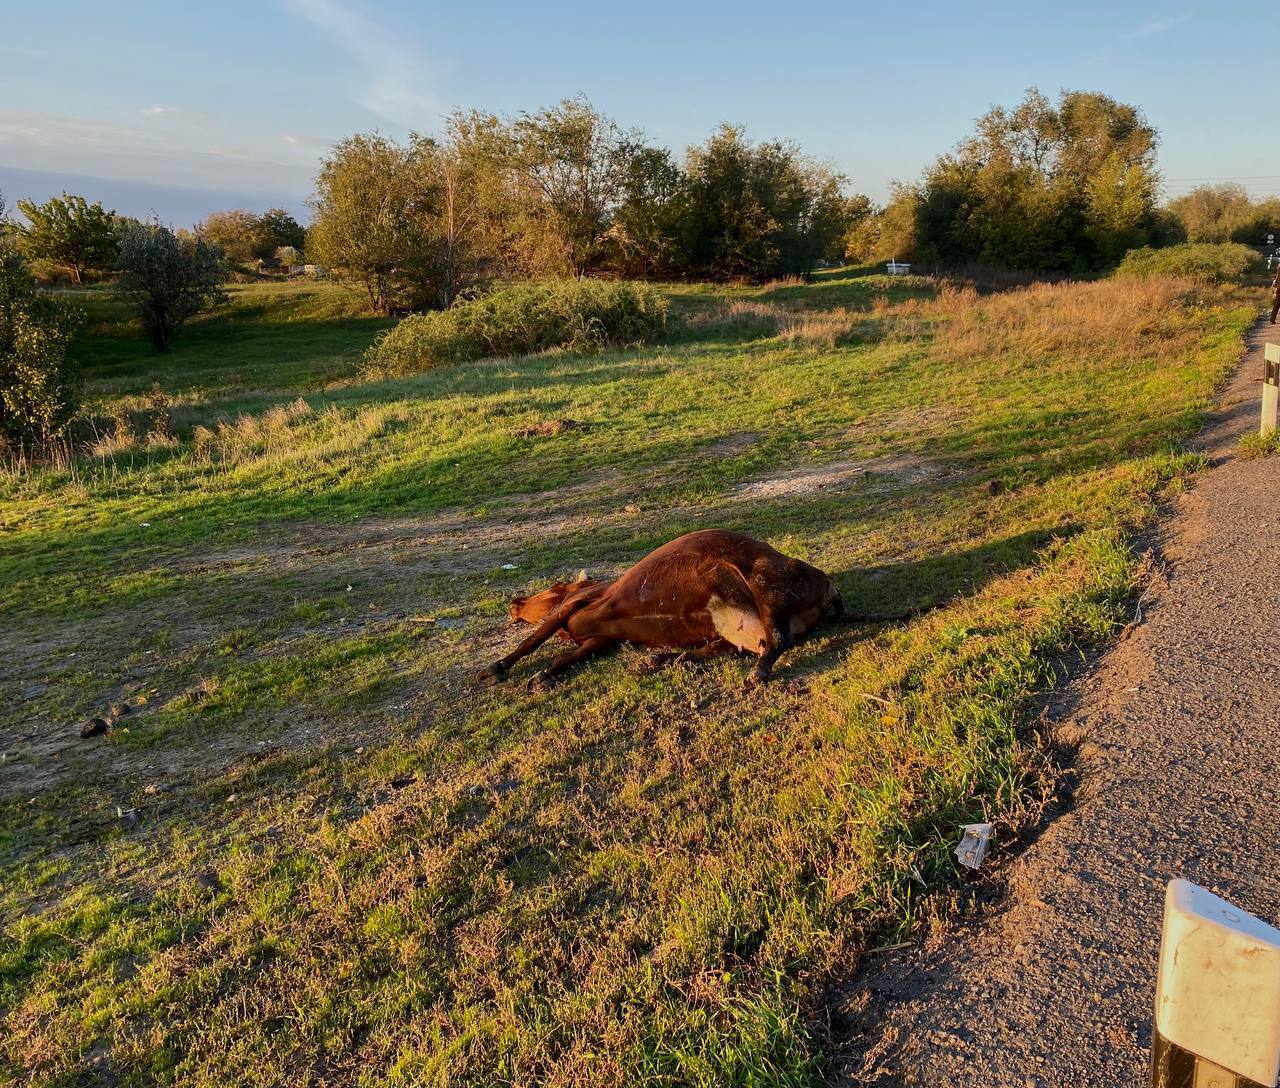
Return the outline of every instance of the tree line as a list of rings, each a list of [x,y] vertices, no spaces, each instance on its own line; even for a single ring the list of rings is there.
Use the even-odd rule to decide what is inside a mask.
[[[1166,209],[1180,231],[1183,240],[1200,243],[1235,242],[1254,245],[1260,245],[1269,234],[1280,236],[1280,198],[1254,200],[1242,186],[1228,183],[1199,185],[1182,197],[1169,202]]]
[[[505,117],[480,111],[455,111],[439,137],[412,136],[403,144],[377,134],[359,134],[339,142],[320,164],[306,249],[311,258],[362,282],[373,310],[442,308],[494,278],[611,274],[622,277],[761,281],[778,276],[807,274],[820,259],[840,256],[850,223],[870,208],[865,198],[846,195],[846,179],[786,140],[753,142],[741,128],[723,125],[679,161],[668,150],[650,145],[638,130],[625,129],[580,97],[537,112]]]
[[[153,224],[103,208],[101,202],[90,203],[82,196],[65,193],[41,203],[22,199],[15,204],[25,223],[0,222],[0,228],[10,233],[12,247],[27,263],[32,272],[48,279],[57,273],[78,286],[91,279],[102,279],[118,274],[121,249],[130,234]],[[180,242],[189,243],[198,239],[216,248],[227,269],[286,251],[300,256],[307,231],[286,209],[274,208],[260,214],[239,210],[212,213],[192,230],[171,231]]]
[[[284,210],[214,212],[179,239],[197,238],[218,248],[229,271],[260,261],[311,261],[330,266],[365,289],[372,311],[445,308],[496,279],[599,275],[635,278],[758,282],[788,275],[807,275],[819,261],[912,259],[926,266],[986,265],[1085,274],[1112,268],[1129,249],[1184,241],[1257,241],[1280,228],[1280,200],[1254,202],[1239,186],[1203,186],[1161,208],[1157,205],[1156,132],[1138,108],[1096,92],[1064,91],[1054,103],[1033,87],[1016,107],[997,106],[978,119],[973,134],[942,156],[914,184],[898,184],[883,208],[848,190],[847,179],[786,140],[752,141],[741,127],[723,125],[680,157],[615,122],[581,97],[511,118],[476,110],[452,113],[438,138],[414,134],[402,143],[373,132],[339,141],[319,165],[308,230]],[[111,274],[130,221],[66,193],[43,204],[22,200],[18,246],[35,270],[55,268],[74,283]]]
[[[189,232],[118,215],[75,194],[17,204],[24,221],[10,220],[0,199],[0,442],[45,441],[63,431],[73,411],[75,379],[67,351],[76,324],[75,315],[37,290],[33,274],[54,269],[76,284],[107,276],[134,307],[155,349],[166,350],[188,320],[222,299],[221,285],[233,267],[272,257],[308,258],[363,286],[372,311],[447,309],[501,279],[595,276],[753,282],[809,273],[819,261],[908,259],[945,268],[973,264],[1088,274],[1115,267],[1130,250],[1179,242],[1260,241],[1280,229],[1280,199],[1256,201],[1237,185],[1202,186],[1163,206],[1157,205],[1156,132],[1138,108],[1095,92],[1063,91],[1054,103],[1033,87],[1016,107],[995,107],[977,120],[974,133],[934,162],[916,183],[897,185],[882,208],[848,189],[847,179],[788,140],[753,141],[740,126],[724,125],[679,157],[618,124],[581,97],[514,118],[473,110],[452,113],[438,138],[414,134],[402,143],[373,132],[345,138],[319,163],[308,229],[283,210],[217,212]]]
[[[1157,133],[1137,107],[1095,92],[1063,91],[1055,104],[1033,87],[1015,108],[996,107],[978,119],[974,133],[934,163],[917,183],[897,186],[890,200],[858,224],[850,234],[847,255],[864,260],[912,259],[927,266],[950,267],[979,264],[1031,270],[1087,274],[1115,267],[1128,250],[1186,242],[1239,240],[1259,245],[1280,218],[1280,201],[1252,202],[1244,191],[1234,186],[1206,186],[1163,206],[1158,206]]]

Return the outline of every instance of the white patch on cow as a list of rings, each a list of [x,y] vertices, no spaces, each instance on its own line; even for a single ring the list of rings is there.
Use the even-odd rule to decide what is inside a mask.
[[[762,653],[765,643],[765,632],[758,614],[754,609],[729,604],[713,594],[707,602],[707,608],[717,633],[731,644],[742,650],[754,653]]]

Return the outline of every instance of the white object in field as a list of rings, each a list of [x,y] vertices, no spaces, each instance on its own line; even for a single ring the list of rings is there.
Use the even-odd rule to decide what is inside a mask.
[[[1268,343],[1264,345],[1265,366],[1262,393],[1261,435],[1266,435],[1277,430],[1277,417],[1280,404],[1280,344]]]
[[[988,823],[976,823],[962,826],[963,838],[954,852],[961,864],[975,870],[980,867],[988,851],[992,826]]]
[[[1156,996],[1156,1028],[1165,1039],[1188,1052],[1265,1086],[1275,1086],[1280,1068],[1280,931],[1197,885],[1175,878],[1167,887]]]
[[[909,274],[911,267],[910,263],[899,262],[895,260],[891,260],[887,266],[889,275],[902,275]]]

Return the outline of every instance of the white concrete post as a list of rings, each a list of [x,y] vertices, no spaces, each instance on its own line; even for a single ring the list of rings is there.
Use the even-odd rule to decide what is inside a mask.
[[[1264,347],[1264,378],[1262,394],[1261,434],[1265,436],[1277,430],[1277,415],[1280,404],[1280,344],[1266,343]]]
[[[1157,985],[1152,1054],[1152,1088],[1275,1088],[1280,1067],[1280,931],[1186,880],[1174,879],[1167,886]]]

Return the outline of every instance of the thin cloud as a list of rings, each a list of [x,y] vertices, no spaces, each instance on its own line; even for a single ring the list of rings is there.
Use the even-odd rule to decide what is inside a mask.
[[[281,156],[239,147],[210,145],[202,129],[186,140],[166,126],[162,130],[144,121],[131,125],[102,120],[0,108],[0,159],[10,167],[124,178],[144,176],[157,182],[200,188],[297,189],[308,184],[311,164],[280,161],[280,157],[297,158],[293,152]]]
[[[359,70],[357,76],[362,85],[356,96],[357,102],[381,118],[402,125],[421,125],[440,112],[438,102],[430,92],[430,80],[417,57],[407,50],[399,39],[372,18],[342,0],[281,0],[286,10],[323,32],[354,61]]]
[[[1185,22],[1191,17],[1187,13],[1174,17],[1159,19],[1151,22],[1138,29],[1131,37],[1138,38],[1147,38],[1165,34],[1174,27]]]
[[[177,110],[173,107],[160,105],[156,105],[151,107],[143,109],[141,113],[148,116],[162,116],[174,114]]]

